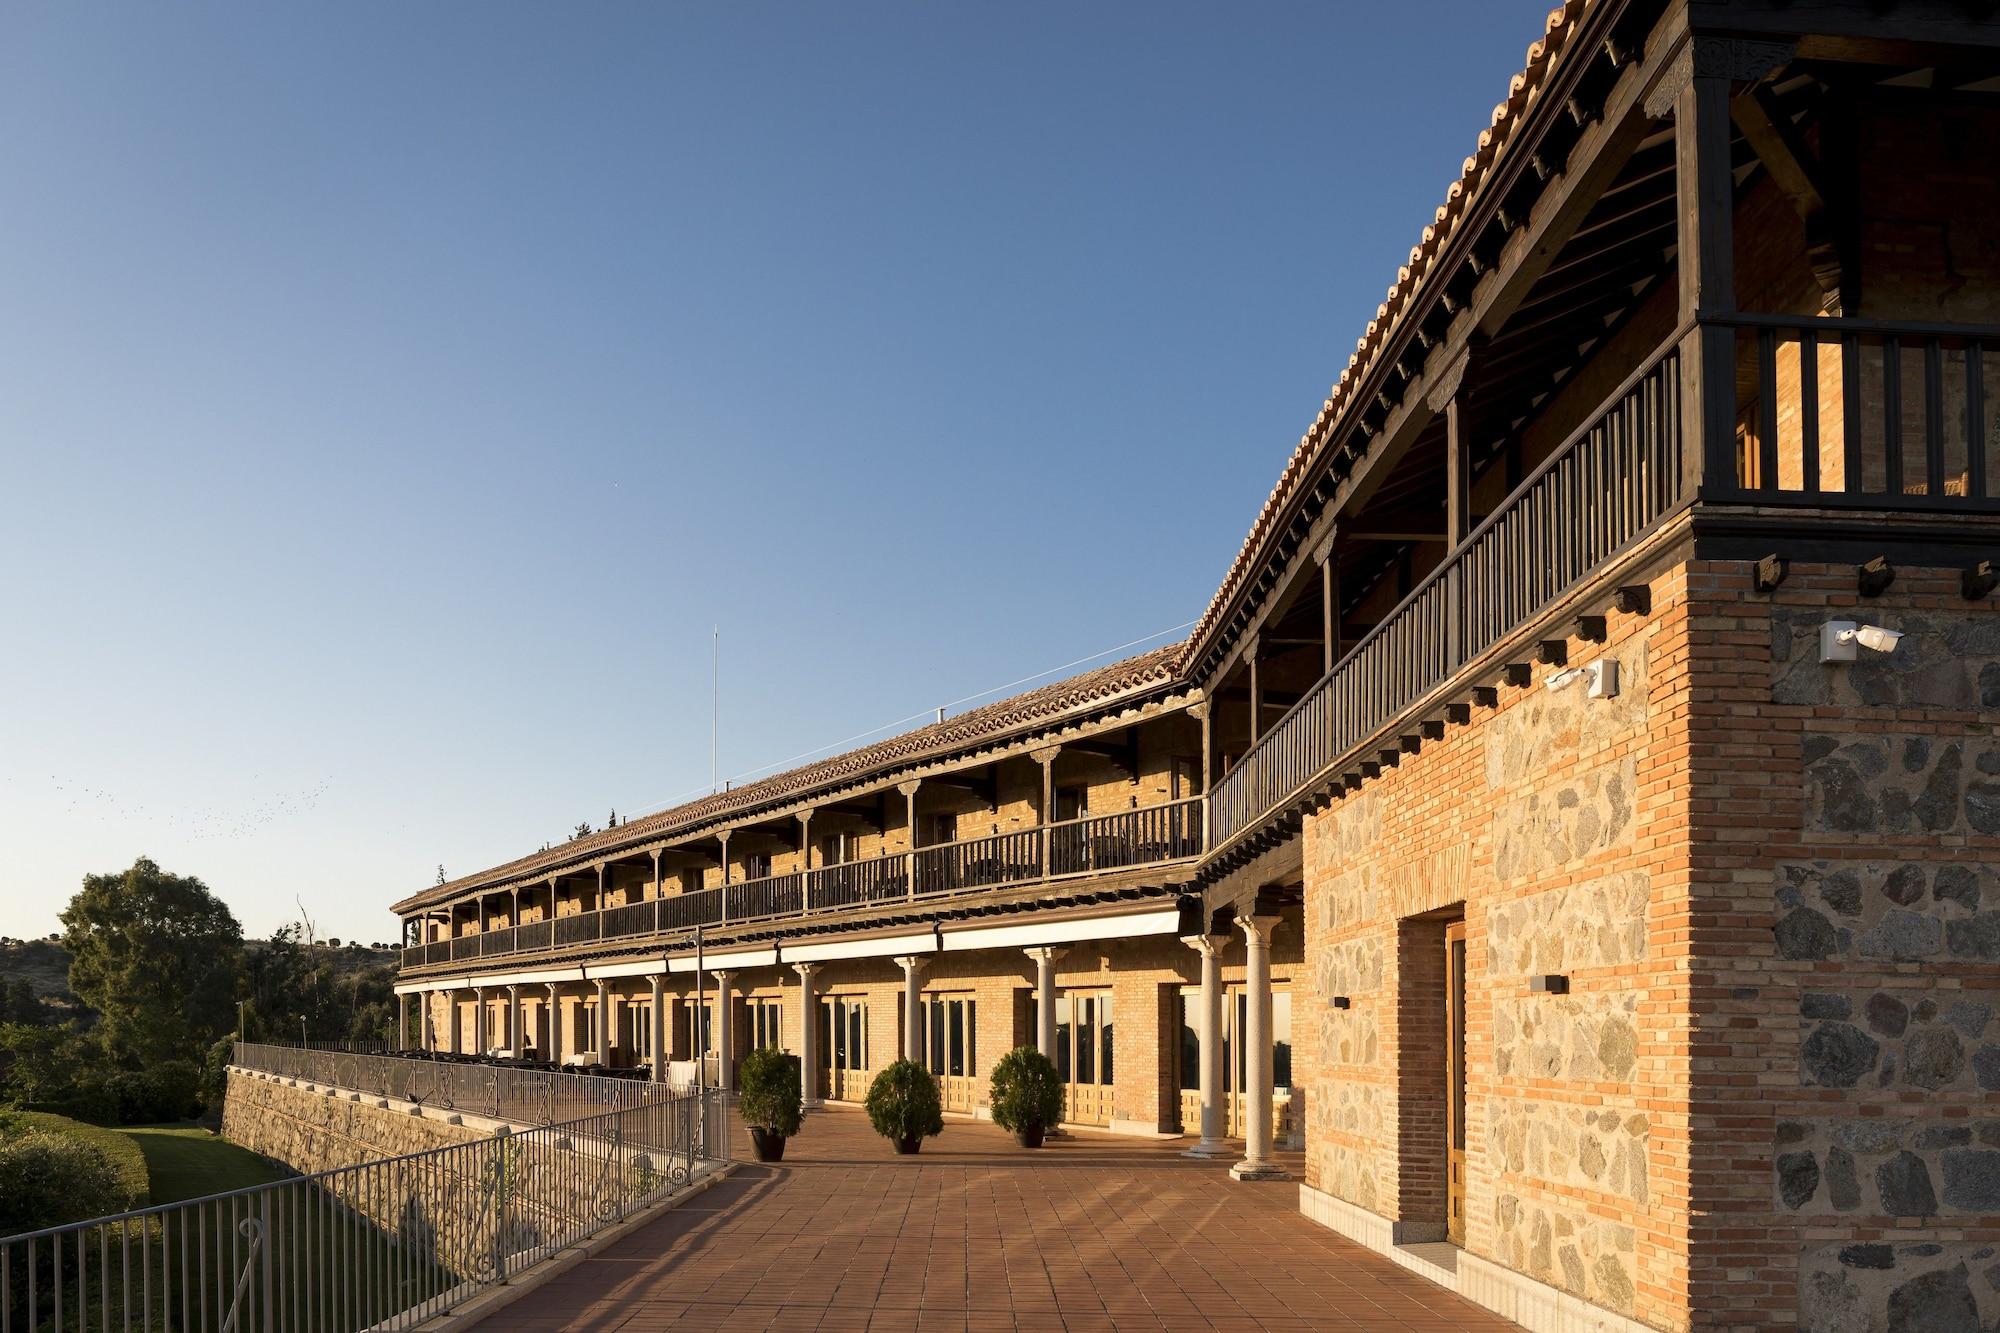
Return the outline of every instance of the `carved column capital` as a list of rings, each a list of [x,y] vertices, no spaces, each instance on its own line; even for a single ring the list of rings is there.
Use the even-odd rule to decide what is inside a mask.
[[[1235,923],[1244,933],[1247,944],[1253,947],[1269,947],[1280,919],[1277,915],[1257,913],[1236,915]]]
[[[1645,99],[1644,112],[1655,121],[1671,117],[1678,97],[1695,78],[1712,78],[1752,84],[1789,64],[1796,56],[1796,43],[1709,36],[1688,36],[1663,67],[1656,83]]]
[[[1228,936],[1219,934],[1204,934],[1200,935],[1182,937],[1182,942],[1205,958],[1210,957],[1219,958],[1229,942]]]
[[[1052,765],[1058,757],[1063,747],[1059,743],[1030,749],[1029,755],[1033,760],[1044,767]]]
[[[1460,392],[1470,357],[1470,349],[1463,349],[1442,368],[1434,382],[1425,389],[1425,405],[1433,412],[1442,412]]]

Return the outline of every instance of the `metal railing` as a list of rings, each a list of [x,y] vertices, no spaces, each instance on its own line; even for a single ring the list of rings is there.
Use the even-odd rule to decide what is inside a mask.
[[[1685,491],[1679,388],[1679,333],[1651,355],[1583,426],[1549,457],[1279,721],[1216,784],[1210,801],[1211,847],[1218,847],[1280,806],[1347,756],[1375,741],[1388,725],[1445,683],[1467,662],[1528,622],[1680,504]]]
[[[140,1333],[331,1333],[412,1328],[688,1185],[727,1152],[722,1103],[711,1094],[690,1092],[560,1123],[63,1226],[0,1238],[0,1333]]]
[[[1201,851],[1201,803],[1197,797],[917,849],[668,896],[405,948],[405,968],[681,931],[707,926],[780,918],[1020,884],[1051,877],[1146,865],[1192,857]]]
[[[645,1105],[674,1094],[668,1085],[642,1080],[519,1068],[463,1060],[437,1059],[256,1043],[236,1043],[233,1062],[242,1067],[321,1087],[338,1087],[367,1095],[520,1123],[550,1123]]]

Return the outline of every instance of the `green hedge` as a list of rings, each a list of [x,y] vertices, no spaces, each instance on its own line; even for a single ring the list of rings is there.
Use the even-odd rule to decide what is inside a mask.
[[[127,1196],[126,1208],[134,1209],[146,1206],[150,1203],[150,1184],[148,1168],[142,1149],[133,1138],[119,1130],[90,1124],[51,1113],[37,1112],[19,1112],[13,1118],[24,1129],[38,1129],[76,1139],[96,1147],[106,1156]]]

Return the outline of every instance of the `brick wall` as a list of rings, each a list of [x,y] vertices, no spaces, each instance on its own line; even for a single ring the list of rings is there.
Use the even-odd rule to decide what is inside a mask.
[[[1668,1329],[1686,1326],[1686,801],[1688,674],[1683,576],[1670,569],[1653,580],[1651,614],[1610,615],[1608,643],[1568,642],[1572,664],[1607,656],[1621,663],[1619,696],[1590,701],[1581,685],[1553,694],[1541,685],[1502,689],[1497,710],[1482,710],[1305,825],[1305,961],[1294,1032],[1308,1090],[1308,1185],[1392,1220],[1404,1241],[1440,1238],[1445,1218],[1444,923],[1465,920],[1466,1246],[1475,1253],[1604,1307]],[[1567,995],[1530,991],[1531,976],[1566,975]]]
[[[1691,1172],[1696,1264],[1690,1294],[1698,1328],[1989,1329],[2000,1315],[2000,1118],[1991,1099],[2000,1081],[2000,750],[1993,709],[2000,704],[2000,612],[1960,597],[1958,570],[1902,569],[1884,597],[1859,598],[1852,566],[1796,566],[1776,593],[1757,593],[1742,566],[1710,563],[1690,570],[1694,652],[1706,691],[1692,723],[1697,1037]],[[1830,617],[1876,623],[1907,632],[1897,653],[1838,667],[1818,663],[1818,628]]]

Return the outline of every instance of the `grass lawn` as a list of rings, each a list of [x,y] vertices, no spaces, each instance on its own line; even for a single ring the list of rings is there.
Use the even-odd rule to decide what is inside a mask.
[[[99,1148],[109,1159],[125,1191],[127,1209],[146,1207],[149,1200],[149,1163],[141,1145],[125,1131],[116,1128],[99,1126],[44,1112],[22,1112],[17,1115],[23,1126],[47,1131],[83,1141]]]
[[[117,1132],[129,1138],[140,1150],[150,1178],[151,1202],[156,1205],[262,1184],[291,1174],[260,1157],[197,1126],[188,1124],[127,1127]]]

